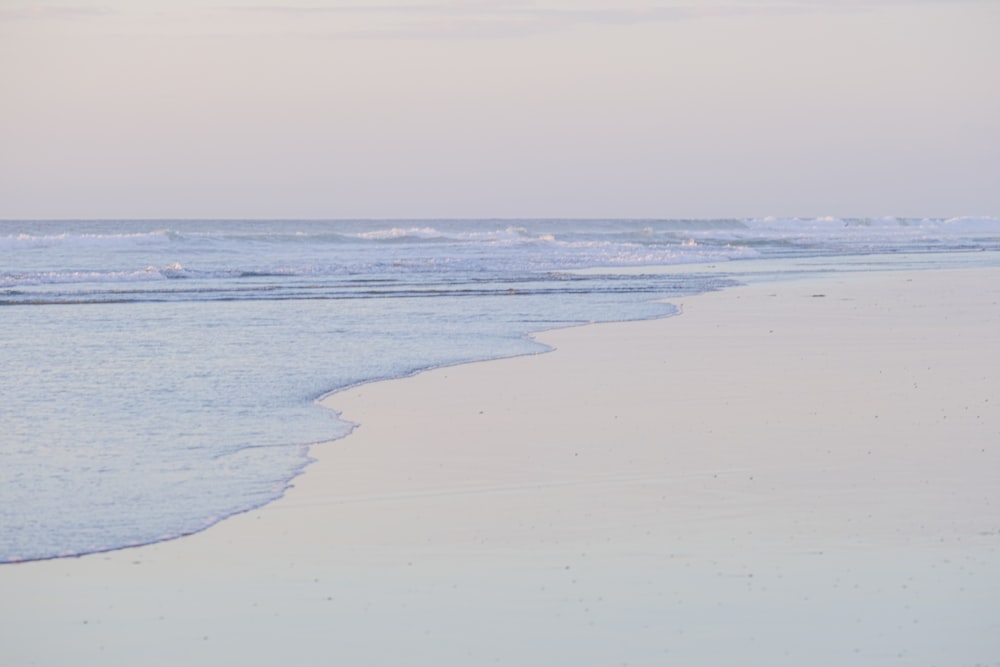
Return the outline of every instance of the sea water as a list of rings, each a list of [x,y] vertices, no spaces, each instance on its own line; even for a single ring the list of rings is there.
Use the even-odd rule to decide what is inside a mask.
[[[664,317],[678,312],[669,300],[749,280],[755,260],[792,259],[786,271],[803,272],[995,262],[1000,250],[1000,219],[913,220],[909,219],[843,220],[825,218],[733,220],[94,221],[0,221],[0,563],[78,555],[175,538],[277,499],[309,462],[309,446],[345,436],[353,427],[315,403],[325,393],[368,381],[405,376],[430,367],[544,351],[530,333],[583,323]]]

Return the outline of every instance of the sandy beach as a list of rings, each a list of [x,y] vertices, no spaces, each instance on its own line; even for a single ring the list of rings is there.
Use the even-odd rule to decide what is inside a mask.
[[[684,314],[662,320],[585,326],[539,334],[552,353],[438,369],[409,378],[367,385],[329,396],[324,403],[360,426],[346,439],[314,447],[315,461],[281,500],[180,540],[87,557],[0,566],[0,664],[7,665],[561,665],[1000,665],[1000,269],[856,273],[740,287],[678,300]]]

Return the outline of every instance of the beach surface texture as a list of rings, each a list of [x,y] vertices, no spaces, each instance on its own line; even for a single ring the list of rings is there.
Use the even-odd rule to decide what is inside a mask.
[[[359,426],[345,439],[313,448],[313,463],[282,499],[191,536],[149,546],[81,557],[0,566],[0,665],[494,665],[754,665],[1000,665],[1000,275],[1000,269],[846,272],[742,287],[678,299],[683,314],[660,320],[596,325],[546,332],[537,339],[556,348],[552,353],[441,368],[403,379],[356,387],[327,397],[325,404]]]

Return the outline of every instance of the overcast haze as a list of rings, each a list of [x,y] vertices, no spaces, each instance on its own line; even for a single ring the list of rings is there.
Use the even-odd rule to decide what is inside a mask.
[[[156,0],[41,3],[0,0],[0,218],[349,217],[585,217],[908,216],[1000,215],[1000,2],[949,0],[731,2],[407,0],[249,4]]]

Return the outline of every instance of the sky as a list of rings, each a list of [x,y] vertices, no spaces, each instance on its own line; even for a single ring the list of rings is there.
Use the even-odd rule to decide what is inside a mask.
[[[917,217],[1000,216],[1000,0],[576,0],[295,0],[286,4],[268,0],[61,0],[57,3],[0,0],[0,219],[73,218],[490,218],[549,217],[737,218],[762,216]]]

